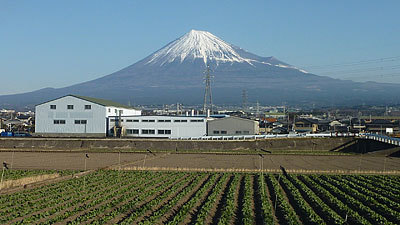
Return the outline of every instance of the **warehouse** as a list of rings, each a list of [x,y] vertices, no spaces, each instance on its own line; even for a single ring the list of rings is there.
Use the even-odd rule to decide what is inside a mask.
[[[56,136],[83,136],[102,137],[106,136],[108,127],[108,117],[113,116],[136,116],[141,115],[141,111],[118,103],[106,100],[76,95],[68,95],[53,100],[36,105],[35,123],[35,135]]]
[[[36,106],[35,121],[36,119],[35,132],[35,136],[76,137],[126,137],[149,138],[184,138],[208,136],[237,136],[258,134],[258,124],[256,121],[235,117],[227,117],[224,115],[215,115],[210,117],[202,116],[142,116],[140,110],[114,102],[106,100],[76,95],[68,95],[46,102],[42,103]]]
[[[122,127],[122,136],[131,137],[160,138],[200,137],[206,135],[206,127],[207,121],[205,117],[189,116],[123,116],[119,117],[109,117],[109,123],[108,136],[114,136],[117,127]]]

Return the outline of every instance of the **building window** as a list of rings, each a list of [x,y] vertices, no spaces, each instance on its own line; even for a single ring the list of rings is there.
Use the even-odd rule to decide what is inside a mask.
[[[227,131],[221,131],[221,134],[227,134]]]
[[[241,134],[243,132],[239,131],[236,131],[235,134]]]
[[[115,122],[115,119],[110,119],[110,122]]]
[[[139,134],[139,130],[137,129],[127,129],[126,132],[127,130],[127,134]]]
[[[54,122],[53,120],[54,124],[65,124],[66,123],[65,120],[54,120]]]
[[[158,130],[158,134],[171,134],[171,130]]]
[[[214,129],[213,134],[219,134],[220,132],[215,130]]]
[[[190,120],[190,122],[203,122],[203,120],[201,119],[197,120]]]
[[[156,122],[165,122],[165,120],[159,120]]]
[[[87,124],[87,120],[75,120],[75,124]]]
[[[142,129],[142,134],[155,134],[155,130],[147,129]]]
[[[74,109],[74,106],[72,105],[67,105],[67,109],[72,110]]]
[[[85,105],[85,110],[91,110],[91,105]]]
[[[50,105],[50,109],[54,109],[55,110],[56,109],[56,105]]]
[[[142,122],[155,122],[155,120],[142,120]]]
[[[139,122],[139,120],[134,120],[131,122]]]
[[[243,134],[249,134],[249,131],[243,131]]]
[[[111,111],[110,107],[108,110],[109,114]]]
[[[187,122],[187,120],[174,120],[174,122]]]

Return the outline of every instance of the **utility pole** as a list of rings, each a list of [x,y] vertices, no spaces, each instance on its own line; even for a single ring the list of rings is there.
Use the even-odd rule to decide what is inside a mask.
[[[84,164],[84,172],[86,172],[87,166],[87,162],[86,162],[89,157],[87,153],[85,153]],[[86,190],[85,188],[86,182],[86,174],[83,175],[84,180],[83,189]]]
[[[210,73],[211,72],[210,67],[208,64],[206,69],[204,78],[205,82],[205,90],[203,108],[203,112],[205,115],[207,111],[209,108],[212,114],[213,108],[211,87],[211,79],[212,77]]]
[[[261,171],[261,178],[262,176],[261,182],[263,195],[265,195],[264,186],[264,181],[263,183],[264,178],[263,173],[264,172],[263,169],[263,162],[264,156],[261,154],[259,154],[260,158],[261,169],[260,173]]]

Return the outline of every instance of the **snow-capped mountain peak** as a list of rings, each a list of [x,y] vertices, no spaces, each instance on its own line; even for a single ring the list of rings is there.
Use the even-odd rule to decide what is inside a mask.
[[[235,50],[233,46],[217,37],[209,32],[205,31],[191,30],[191,31],[167,45],[153,54],[147,63],[152,64],[158,64],[162,65],[166,63],[170,63],[176,61],[182,62],[185,60],[189,60],[193,61],[196,59],[202,59],[206,65],[209,60],[221,61],[226,62],[246,62],[250,63],[251,60],[240,56]]]

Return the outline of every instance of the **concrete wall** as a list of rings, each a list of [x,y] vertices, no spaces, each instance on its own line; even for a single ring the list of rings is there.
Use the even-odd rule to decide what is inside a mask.
[[[224,136],[245,135],[251,135],[258,134],[259,132],[259,126],[257,121],[250,120],[236,117],[224,117],[226,118],[211,120],[208,122],[208,126],[207,131],[208,136]]]
[[[355,138],[347,137],[338,137],[336,138],[293,138],[275,139],[257,140],[235,141],[184,141],[180,140],[140,139],[95,139],[63,138],[0,138],[0,149],[45,150],[79,150],[92,149],[117,150],[144,150],[148,149],[163,150],[192,150],[242,150],[251,149],[280,150],[325,150],[329,151],[347,143],[352,142]]]

